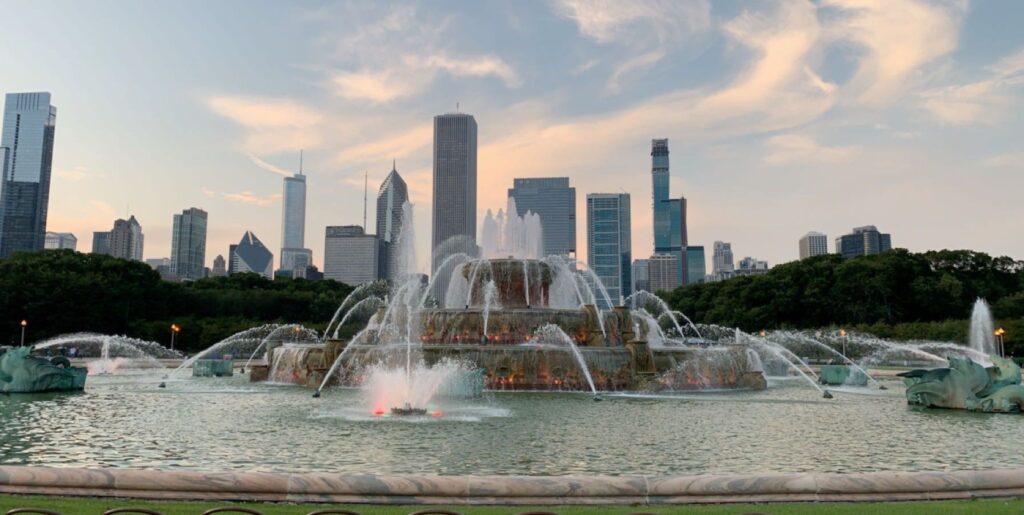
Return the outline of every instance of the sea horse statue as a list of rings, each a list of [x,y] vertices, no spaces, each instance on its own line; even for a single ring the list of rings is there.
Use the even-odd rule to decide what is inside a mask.
[[[948,357],[949,368],[911,370],[900,374],[907,386],[906,395],[909,404],[930,407],[1001,413],[1019,413],[1024,411],[1024,388],[1021,384],[1021,369],[1013,360],[991,355],[992,366],[986,368],[968,358]]]
[[[85,367],[71,367],[69,361],[63,357],[56,357],[51,360],[41,357],[30,355],[31,347],[0,348],[0,393],[32,393],[66,391],[79,391],[84,389],[87,373]]]

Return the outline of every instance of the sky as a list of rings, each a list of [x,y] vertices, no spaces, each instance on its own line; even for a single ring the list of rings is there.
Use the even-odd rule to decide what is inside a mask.
[[[569,0],[388,2],[140,1],[0,0],[5,23],[0,33],[0,92],[49,91],[58,110],[48,230],[76,233],[79,250],[91,249],[91,232],[111,229],[114,219],[134,213],[144,228],[146,259],[169,256],[172,215],[193,206],[209,211],[207,265],[251,229],[279,259],[282,177],[297,171],[301,149],[308,183],[306,244],[322,264],[325,225],[363,224],[363,172],[370,185],[369,226],[375,225],[373,198],[395,159],[415,205],[418,254],[425,272],[430,238],[432,116],[457,109],[474,115],[479,127],[478,222],[486,210],[503,207],[514,177],[568,176],[577,191],[578,256],[586,257],[585,198],[588,193],[629,192],[632,200],[632,251],[635,259],[652,253],[650,139],[670,139],[672,195],[688,198],[690,244],[710,247],[715,240],[732,242],[735,257],[753,256],[776,264],[797,259],[799,237],[812,230],[834,237],[869,223],[892,235],[893,245],[915,251],[960,247],[1024,259],[1024,97],[1024,2],[1013,0],[855,0],[715,2],[700,0]]]

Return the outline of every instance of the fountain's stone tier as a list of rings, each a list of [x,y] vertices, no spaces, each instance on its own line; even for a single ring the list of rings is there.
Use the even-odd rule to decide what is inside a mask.
[[[618,347],[582,347],[580,351],[598,389],[608,391],[685,391],[707,389],[763,389],[767,386],[762,373],[749,362],[747,348],[740,346],[726,346],[709,349],[695,347],[651,350],[641,341]],[[584,391],[590,389],[570,348],[555,345],[447,344],[413,347],[415,358],[431,366],[446,360],[459,361],[482,371],[485,389],[493,390],[556,390]],[[332,341],[322,345],[285,345],[272,350],[267,374],[260,369],[250,377],[259,381],[265,374],[270,380],[314,387],[319,385],[336,356],[345,349],[345,341]],[[403,345],[356,345],[347,354],[340,373],[332,377],[331,383],[352,386],[362,384],[367,366],[380,364],[397,368],[405,366],[407,348]]]
[[[577,310],[534,309],[530,308],[504,309],[488,312],[478,309],[436,309],[424,310],[420,317],[420,340],[425,344],[449,344],[472,343],[517,344],[529,341],[539,328],[552,324],[559,326],[578,346],[623,346],[623,334],[620,328],[620,314],[615,312],[603,316],[604,332],[601,326],[602,321],[592,306]]]
[[[462,274],[471,288],[470,303],[469,307],[482,308],[486,305],[485,286],[493,280],[497,291],[497,301],[503,308],[549,307],[549,293],[553,275],[551,267],[546,263],[535,260],[505,259],[476,260],[462,267]]]

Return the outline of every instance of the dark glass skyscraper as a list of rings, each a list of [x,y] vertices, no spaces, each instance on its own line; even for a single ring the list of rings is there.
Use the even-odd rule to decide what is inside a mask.
[[[652,165],[653,217],[655,254],[674,254],[677,258],[678,268],[676,276],[677,286],[687,284],[688,268],[685,264],[687,259],[685,250],[688,244],[686,221],[686,198],[670,198],[670,173],[668,139],[653,139],[651,151]]]
[[[433,184],[431,273],[435,276],[434,299],[444,299],[446,288],[451,271],[447,269],[438,274],[438,267],[450,256],[459,252],[474,256],[479,252],[476,243],[477,157],[477,124],[473,116],[461,113],[450,113],[434,117],[433,150]]]
[[[617,304],[632,293],[631,215],[629,194],[604,194],[596,193],[587,195],[588,267],[600,278],[608,293],[612,304]],[[603,309],[610,308],[603,299],[599,299]]]
[[[0,168],[3,174],[2,188],[0,188],[0,257],[7,257],[18,251],[36,251],[44,249],[56,114],[56,107],[51,105],[50,93],[44,92],[30,93],[15,93],[6,95],[2,136],[0,140]]]
[[[179,214],[175,214],[173,220],[171,260],[171,272],[178,278],[184,280],[193,280],[205,277],[205,254],[208,216],[206,212],[197,208],[190,208]]]
[[[376,206],[376,236],[383,244],[385,254],[384,259],[385,279],[397,280],[400,273],[396,245],[401,237],[403,218],[403,206],[409,200],[407,185],[398,172],[393,162],[392,169],[380,187],[377,197]]]
[[[521,216],[529,211],[539,215],[542,229],[543,246],[542,255],[576,256],[576,195],[575,188],[569,186],[569,179],[565,177],[553,178],[514,178],[513,188],[508,189],[508,197],[515,199],[517,211]]]

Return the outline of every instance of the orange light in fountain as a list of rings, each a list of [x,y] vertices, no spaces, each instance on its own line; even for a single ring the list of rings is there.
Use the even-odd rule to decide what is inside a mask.
[[[381,409],[378,409],[373,411],[373,415],[376,416],[383,416],[385,413],[385,411]]]
[[[435,411],[431,413],[431,416],[436,417],[442,417],[443,415],[444,414],[440,411]]]

